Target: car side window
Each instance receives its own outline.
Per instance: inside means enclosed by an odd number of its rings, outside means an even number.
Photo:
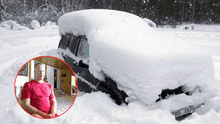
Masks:
[[[79,42],[79,38],[75,36],[71,35],[71,37],[69,41],[68,47],[71,52],[75,55],[76,55],[78,43]]]
[[[61,40],[59,44],[58,48],[65,49],[66,48],[69,41],[71,37],[71,35],[69,34],[65,34],[67,35],[62,36]]]
[[[89,59],[89,45],[86,38],[82,37],[79,45],[77,56],[83,59]]]

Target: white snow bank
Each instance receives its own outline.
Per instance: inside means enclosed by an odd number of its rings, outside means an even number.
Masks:
[[[5,23],[1,23],[0,26],[8,30],[11,30],[11,26],[9,24]]]
[[[45,29],[58,29],[58,27],[55,22],[48,21],[43,27]]]
[[[198,111],[196,112],[199,114],[204,114],[211,110],[213,110],[217,112],[220,112],[220,97],[214,97],[206,101],[204,105],[200,107]]]
[[[216,111],[212,110],[208,111],[205,115],[199,115],[195,113],[191,114],[193,115],[188,118],[182,121],[180,124],[214,124],[212,123],[216,124],[220,124],[220,117],[219,115],[220,113],[215,112]]]
[[[153,110],[149,110],[147,107],[142,104],[138,102],[134,102],[128,105],[129,106],[125,105],[119,106],[112,102],[111,98],[106,95],[106,94],[99,92],[94,92],[90,94],[84,94],[83,96],[77,97],[77,98],[72,108],[66,114],[66,116],[70,117],[68,123],[77,123],[75,124],[81,123],[102,124],[106,123],[113,124],[144,124],[149,123],[156,124],[169,123],[173,123],[175,124],[176,122],[174,118],[169,112],[165,112],[160,109]],[[164,120],[162,121],[159,120]]]
[[[181,24],[183,25],[178,25],[177,24],[176,29],[181,30],[192,30],[204,32],[219,32],[220,30],[220,25],[214,25],[200,24]]]
[[[39,22],[36,20],[32,20],[31,23],[31,27],[34,29],[40,29],[40,27],[41,27]]]
[[[193,24],[185,24],[181,25],[178,25],[177,24],[176,29],[189,30],[194,30],[195,28]]]
[[[146,18],[144,18],[144,20],[147,24],[148,23],[149,26],[153,27],[157,27],[155,23],[151,20]]]
[[[201,49],[187,42],[180,40],[173,36],[168,36],[152,28],[142,19],[134,15],[127,13],[118,11],[106,10],[85,10],[81,11],[78,11],[66,14],[61,17],[58,22],[60,35],[63,35],[67,33],[71,33],[75,35],[86,35],[90,48],[90,56],[89,71],[97,78],[104,80],[103,74],[105,73],[118,83],[123,89],[128,91],[132,90],[133,94],[140,100],[146,104],[150,104],[154,103],[163,89],[173,89],[185,84],[188,90],[192,90],[195,86],[202,86],[205,84],[212,86],[216,86],[214,76],[212,58],[209,54],[201,52]],[[206,92],[212,97],[212,87],[211,90]]]
[[[29,29],[27,27],[19,25],[18,23],[17,25],[17,22],[10,20],[6,21],[5,21],[0,24],[1,27],[3,27],[8,30],[20,30]]]
[[[204,115],[200,115],[195,113],[187,119],[180,122],[177,122],[174,117],[168,111],[164,111],[160,109],[150,110],[142,104],[138,102],[134,102],[128,105],[119,106],[114,103],[106,94],[99,92],[94,92],[90,94],[85,94],[79,97],[77,97],[75,102],[71,108],[66,113],[59,117],[54,119],[38,119],[31,116],[25,112],[21,108],[17,103],[12,96],[9,97],[14,99],[6,102],[11,105],[4,110],[0,112],[0,122],[8,124],[8,123],[19,124],[40,124],[38,123],[45,124],[102,124],[144,124],[148,123],[153,124],[219,124],[219,120],[220,118],[219,114],[215,111],[211,110]],[[4,87],[8,89],[10,87]],[[11,96],[15,94],[10,94]]]

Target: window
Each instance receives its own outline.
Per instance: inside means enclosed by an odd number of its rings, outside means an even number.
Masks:
[[[77,46],[79,38],[72,35],[71,36],[68,47],[71,52],[75,55],[76,55]]]
[[[62,36],[59,46],[59,48],[64,49],[65,49],[69,41],[71,35],[67,34],[68,35]]]
[[[79,45],[78,56],[79,57],[83,59],[84,59],[88,60],[89,58],[89,45],[87,41],[87,39],[83,38],[81,38],[81,41]]]

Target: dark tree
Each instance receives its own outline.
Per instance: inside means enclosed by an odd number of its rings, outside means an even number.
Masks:
[[[0,22],[5,20],[5,15],[6,7],[5,4],[6,6],[5,0],[0,0]]]
[[[220,0],[7,0],[9,1],[4,0],[0,0],[0,21],[11,19],[17,21],[22,24],[28,24],[33,19],[37,20],[41,22],[41,24],[48,20],[57,22],[58,18],[62,15],[66,13],[78,10],[87,9],[108,9],[119,10],[127,12],[132,13],[143,18],[147,18],[152,20],[158,25],[173,25],[185,23],[202,23],[211,24],[220,23]]]

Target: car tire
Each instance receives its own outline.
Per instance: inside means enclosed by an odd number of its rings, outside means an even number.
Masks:
[[[110,94],[110,97],[114,100],[117,105],[121,105],[124,101],[125,103],[125,101],[122,95],[120,90],[116,89],[115,86],[114,86],[110,84],[105,82],[101,82],[98,86],[97,89],[103,92]]]

